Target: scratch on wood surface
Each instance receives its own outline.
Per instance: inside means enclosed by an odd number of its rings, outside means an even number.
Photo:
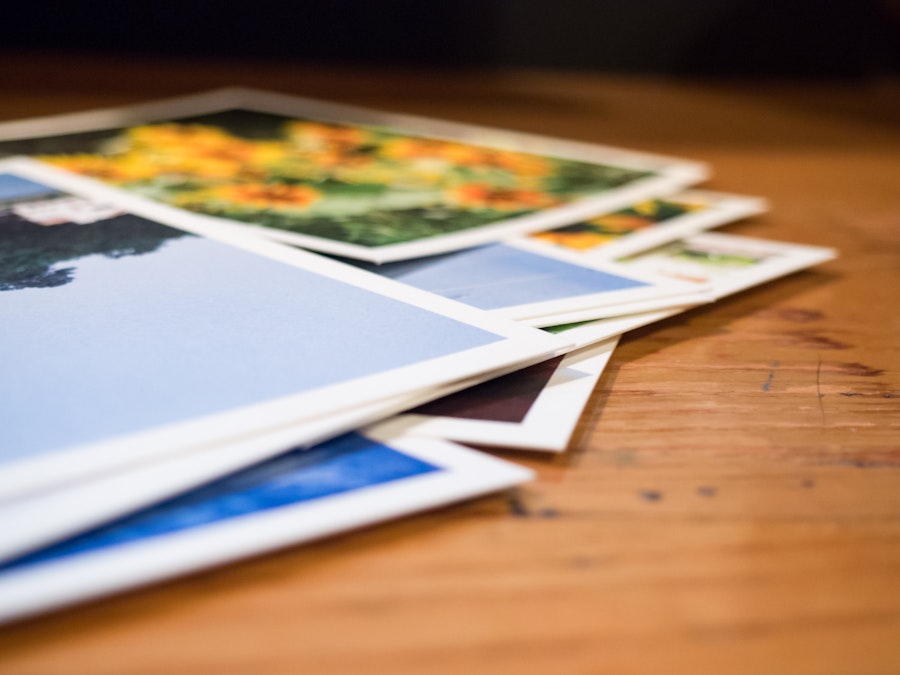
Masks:
[[[821,355],[818,355],[816,374],[816,391],[821,417],[821,423],[824,428],[825,424],[825,413],[823,400],[824,396],[821,392],[821,368],[822,364]]]
[[[870,468],[896,468],[900,467],[900,461],[894,460],[881,460],[869,459],[847,458],[825,463],[835,465],[844,466],[848,466],[865,469]]]
[[[782,333],[782,338],[779,343],[789,346],[804,348],[841,350],[850,348],[851,345],[817,333],[817,332],[809,330],[801,330],[799,331],[790,331]]]
[[[837,372],[848,375],[866,377],[873,377],[881,375],[885,372],[883,369],[878,369],[870,367],[858,362],[850,363],[836,363],[835,366]]]
[[[768,308],[763,310],[757,311],[754,315],[760,318],[769,319],[776,319],[799,323],[805,323],[822,319],[824,315],[822,311],[798,308]]]
[[[776,360],[771,365],[772,371],[771,369],[769,373],[767,379],[762,386],[762,391],[767,392],[770,390],[771,384],[774,378],[775,371],[773,370],[780,365],[780,362]]]
[[[511,491],[508,497],[507,504],[509,514],[514,517],[521,518],[541,518],[550,519],[559,517],[560,513],[558,509],[552,507],[548,507],[537,509],[532,509],[526,502],[522,494],[518,491]]]

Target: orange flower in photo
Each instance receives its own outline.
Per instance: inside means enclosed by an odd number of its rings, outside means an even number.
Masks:
[[[38,159],[72,172],[114,183],[125,183],[153,177],[159,171],[154,167],[129,157],[116,158],[97,155],[81,154],[83,155],[37,156]]]
[[[159,175],[175,175],[188,179],[233,179],[241,176],[244,163],[233,159],[198,154],[194,155],[183,154],[179,155],[158,156],[153,158],[158,168]]]
[[[492,159],[494,151],[466,144],[432,139],[406,138],[388,140],[382,147],[381,154],[389,159],[414,161],[419,160],[437,160],[455,165],[477,169],[482,168],[493,168],[497,165]]]
[[[358,127],[326,124],[322,123],[302,121],[292,121],[285,125],[286,134],[291,141],[302,149],[330,149],[340,151],[344,151],[364,145],[369,141],[370,133]]]
[[[525,177],[541,177],[549,174],[552,168],[549,162],[539,157],[517,152],[480,147],[463,143],[428,139],[404,138],[387,141],[382,148],[382,155],[391,159],[406,160],[439,159],[457,166],[473,169],[492,170],[497,169]]]
[[[540,177],[548,175],[551,171],[551,164],[542,158],[537,156],[508,151],[492,151],[490,155],[490,161],[493,165],[521,176],[536,177]]]
[[[330,173],[341,168],[367,166],[373,162],[370,143],[371,133],[367,130],[349,126],[333,125],[312,122],[294,121],[284,126],[288,140],[285,144],[292,154],[287,159],[291,160],[298,166],[306,166],[305,172],[311,177],[323,178],[323,172]]]
[[[472,208],[487,208],[497,210],[511,211],[535,209],[547,207],[559,203],[557,199],[546,193],[536,190],[511,189],[495,187],[481,183],[470,183],[454,189],[450,191],[451,198],[460,205]]]
[[[389,159],[402,160],[410,160],[432,158],[444,159],[446,142],[428,139],[410,138],[397,138],[384,141],[380,151],[381,155]]]
[[[529,235],[533,238],[559,246],[579,251],[588,250],[604,244],[618,238],[617,236],[587,231],[570,232],[562,231],[544,231]]]
[[[672,216],[671,212],[667,214],[665,207],[674,207],[681,213],[690,213],[705,208],[704,204],[688,203],[683,201],[653,200],[647,200],[627,209],[656,222]]]
[[[313,188],[303,185],[292,185],[277,183],[248,183],[215,187],[203,191],[202,197],[226,201],[235,205],[257,209],[304,209],[321,198],[321,193]],[[185,202],[195,202],[196,196],[185,195]]]
[[[213,148],[211,147],[224,147],[235,142],[241,143],[242,141],[218,127],[195,124],[166,123],[133,127],[126,131],[126,139],[132,148],[182,148],[186,146]]]
[[[611,213],[586,221],[587,223],[601,227],[606,232],[613,234],[624,234],[649,228],[654,226],[655,222],[651,219],[647,217],[617,213]]]
[[[457,143],[445,143],[439,149],[439,156],[456,165],[478,168],[479,167],[489,167],[491,164],[491,151],[476,147]]]
[[[130,145],[129,156],[134,156],[157,168],[157,174],[180,174],[188,177],[211,178],[222,178],[262,176],[266,173],[266,166],[282,160],[288,151],[283,143],[268,141],[254,141],[238,138],[217,127],[200,125],[163,124],[138,127],[128,130],[127,139]]]

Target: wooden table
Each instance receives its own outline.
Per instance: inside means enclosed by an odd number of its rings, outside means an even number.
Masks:
[[[124,103],[229,84],[258,86],[333,100],[690,157],[710,162],[716,172],[710,188],[769,197],[774,211],[726,231],[838,247],[840,260],[628,335],[612,358],[566,455],[503,454],[538,470],[538,480],[515,493],[489,497],[227,567],[0,630],[0,674],[236,673],[583,673],[900,673],[900,278],[900,86],[895,82],[827,86],[685,82],[560,73],[462,73],[347,70],[267,64],[194,63],[6,54],[0,77],[0,117],[5,119]]]

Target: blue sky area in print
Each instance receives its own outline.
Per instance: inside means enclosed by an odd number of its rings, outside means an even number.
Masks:
[[[442,470],[435,466],[356,434],[349,434],[308,450],[296,450],[196,490],[74,538],[1,565],[0,572],[88,552],[193,529],[218,522],[321,499],[359,489]]]
[[[0,174],[0,200],[30,197],[54,191],[53,189],[22,177],[6,173]]]
[[[0,239],[13,257],[28,258],[17,268],[28,269],[26,282],[0,285],[0,401],[0,464],[48,453],[64,446],[88,443],[330,385],[499,341],[501,336],[305,270],[197,236],[181,236],[179,231],[130,215],[84,225],[35,226],[7,213],[0,218]],[[29,267],[35,257],[44,260],[49,255],[66,274],[47,283]],[[129,249],[127,228],[142,233],[141,246]],[[80,245],[107,237],[117,241],[117,248]],[[78,249],[106,251],[72,259],[65,252]],[[153,247],[146,244],[148,228],[159,229]],[[66,245],[62,254],[53,248],[63,236]]]
[[[493,244],[468,250],[416,260],[385,264],[379,266],[362,263],[361,267],[420,289],[432,292],[484,310],[493,310],[541,302],[566,299],[591,294],[645,286],[644,282],[612,274],[501,244]]]

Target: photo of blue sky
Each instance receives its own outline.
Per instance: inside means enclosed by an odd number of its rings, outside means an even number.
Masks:
[[[437,467],[357,434],[348,434],[308,450],[295,450],[161,504],[47,548],[0,565],[0,572],[182,531],[269,510],[313,501],[359,489],[441,470]]]
[[[485,310],[493,310],[547,301],[560,300],[591,294],[647,286],[643,282],[570,263],[502,244],[492,244],[458,252],[425,258],[380,265],[359,263],[360,267],[424,290]]]
[[[54,192],[53,189],[22,177],[13,174],[5,173],[0,173],[0,201],[27,197]]]
[[[34,226],[8,213],[0,215],[0,238],[18,243],[6,253],[26,267],[37,257],[53,254],[66,273],[58,283],[36,287],[12,283],[0,289],[0,401],[0,464],[48,453],[63,447],[97,441],[322,387],[502,340],[500,336],[378,294],[212,240],[195,236],[131,215],[85,225]],[[119,243],[131,230],[142,233],[141,247],[87,247],[107,252],[67,258],[67,252],[88,240],[104,242],[104,227]],[[159,229],[154,246],[144,245],[150,226]],[[15,240],[7,239],[12,230],[19,232]],[[62,253],[53,248],[65,242]]]

